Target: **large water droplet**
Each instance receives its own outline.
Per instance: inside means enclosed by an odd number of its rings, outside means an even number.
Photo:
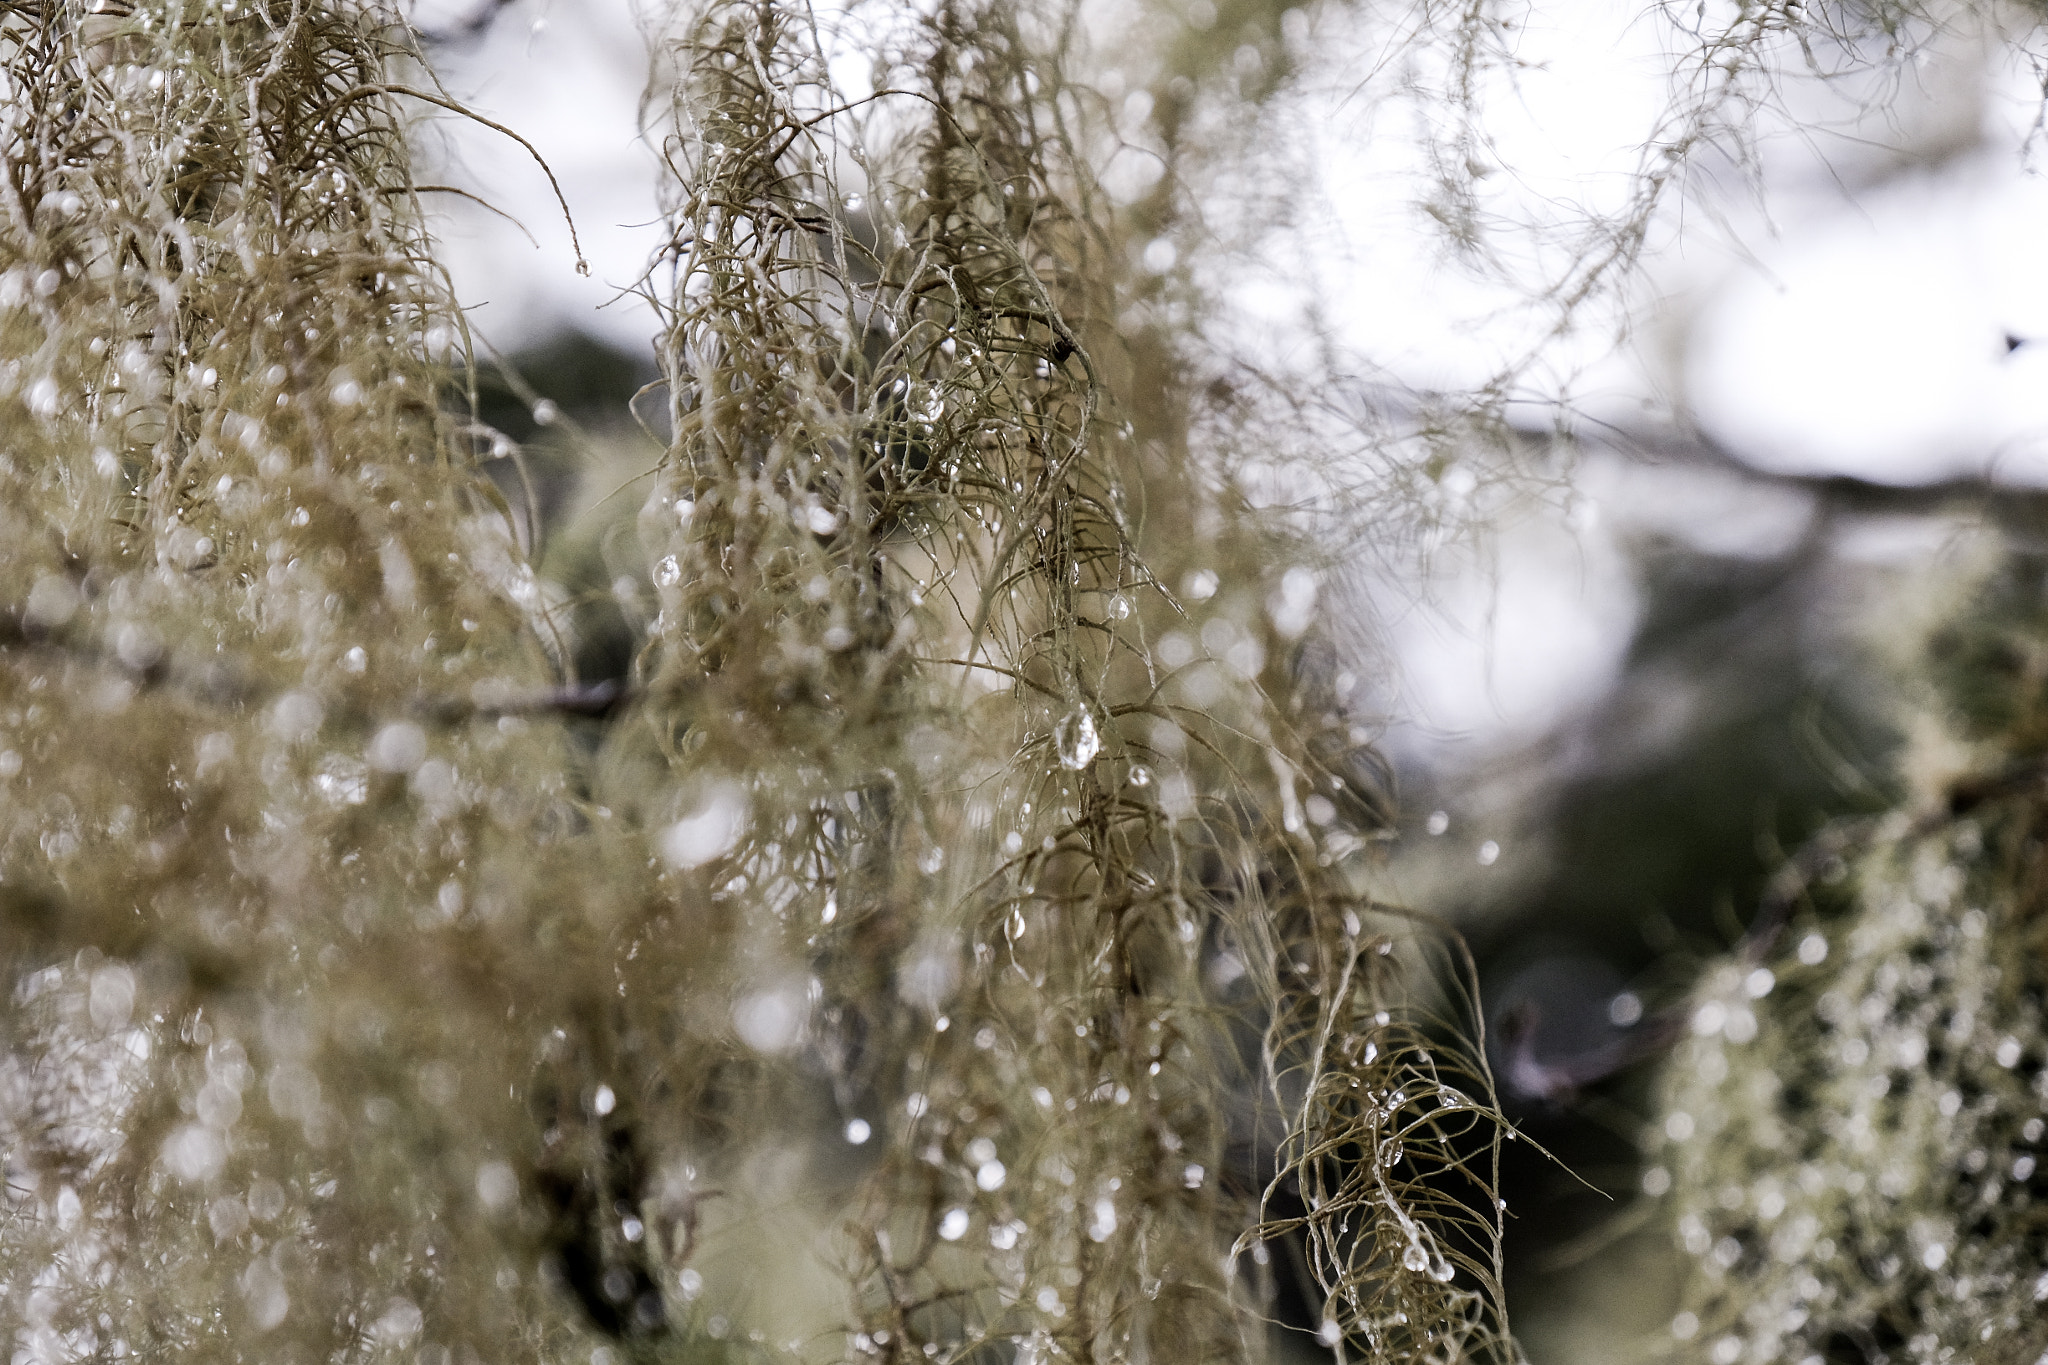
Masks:
[[[671,867],[682,870],[698,867],[721,857],[737,845],[745,832],[750,803],[744,790],[731,783],[719,783],[707,792],[698,809],[672,825],[660,839],[659,850]]]
[[[1101,741],[1092,715],[1083,707],[1064,716],[1056,725],[1054,737],[1060,763],[1063,768],[1077,771],[1087,767],[1101,750]]]

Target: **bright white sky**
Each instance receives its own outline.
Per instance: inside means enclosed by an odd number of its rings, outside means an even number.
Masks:
[[[1529,286],[1566,268],[1586,215],[1620,210],[1668,105],[1670,52],[1683,41],[1655,10],[1618,0],[1536,5],[1512,39],[1517,68],[1486,79],[1479,206],[1501,227],[1490,240],[1502,278],[1479,279],[1446,249],[1442,227],[1417,208],[1431,193],[1420,133],[1444,131],[1429,58],[1385,58],[1364,36],[1395,31],[1394,10],[1380,6],[1367,21],[1326,14],[1296,29],[1297,54],[1310,63],[1302,96],[1280,112],[1290,159],[1254,171],[1214,213],[1257,234],[1231,286],[1240,309],[1283,341],[1310,312],[1389,380],[1429,391],[1472,385],[1534,349],[1541,358],[1520,373],[1535,416],[1563,394],[1603,419],[1641,427],[1676,409],[1735,458],[1779,474],[1845,474],[1899,485],[1979,475],[2048,487],[2048,189],[2021,170],[2020,138],[2036,113],[2039,86],[1992,44],[1953,39],[1862,115],[1857,84],[1785,86],[1788,121],[1761,148],[1762,207],[1727,161],[1702,152],[1692,193],[1657,221],[1637,286],[1556,336],[1554,310],[1528,306]],[[534,237],[449,195],[437,207],[457,290],[482,333],[503,349],[573,326],[643,356],[655,323],[643,303],[617,297],[658,244],[652,155],[638,135],[645,46],[628,0],[519,0],[473,50],[443,64],[450,88],[534,142],[561,178],[595,275],[581,280],[545,182],[524,151],[482,128],[446,124],[453,182],[486,194]],[[1390,621],[1418,734],[1461,737],[1461,750],[1530,737],[1603,691],[1619,664],[1636,611],[1618,536],[1651,528],[1719,553],[1771,553],[1803,524],[1807,504],[1705,471],[1659,477],[1597,461],[1585,471],[1569,520],[1531,510],[1474,559],[1430,584],[1431,606]],[[1289,223],[1266,225],[1260,173],[1320,190]],[[2005,334],[2045,339],[2007,356]],[[1403,99],[1396,76],[1424,94]]]
[[[656,191],[657,157],[640,136],[638,110],[648,71],[646,45],[629,0],[519,0],[478,40],[443,53],[439,73],[453,93],[531,142],[554,170],[569,204],[592,275],[579,278],[566,224],[542,172],[525,149],[486,128],[448,116],[424,144],[429,162],[446,157],[420,173],[484,196],[517,224],[452,195],[429,196],[459,300],[471,309],[471,323],[490,343],[508,351],[550,334],[573,329],[593,334],[632,354],[651,357],[650,343],[657,326],[652,312],[636,298],[622,297],[661,243]],[[421,0],[417,22],[431,30],[440,17],[475,12],[482,0]]]

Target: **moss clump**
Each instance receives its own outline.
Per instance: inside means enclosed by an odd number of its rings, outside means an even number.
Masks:
[[[2042,802],[2038,767],[2024,783],[2014,776],[2038,746],[2032,722],[2040,681],[2026,668],[1992,666],[2039,650],[2039,576],[2020,554],[2004,560],[1932,634],[1920,692],[1963,770],[1854,839],[1774,954],[1754,953],[1710,973],[1664,1077],[1653,1189],[1668,1181],[1677,1239],[1692,1269],[1674,1333],[1682,1350],[1713,1362],[1913,1360],[2035,1363],[2048,1345],[2040,1304],[2047,1294],[2048,1022],[2048,920],[2043,917]]]

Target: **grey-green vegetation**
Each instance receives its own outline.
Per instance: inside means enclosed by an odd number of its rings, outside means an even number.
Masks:
[[[1838,827],[1784,877],[1765,931],[1702,982],[1663,1080],[1654,1189],[1667,1189],[1680,1246],[1693,1265],[1673,1334],[1714,1362],[1858,1359],[2037,1362],[2048,1350],[2048,1233],[2040,1159],[2048,1116],[2048,954],[2041,911],[2042,567],[2038,552],[2021,542],[1975,545],[1933,603],[1902,692],[1914,735],[1913,783],[1900,810]]]
[[[1156,58],[1159,182],[1120,200],[1096,180],[1116,127],[1076,7],[973,0],[815,12],[789,0],[709,0],[651,14],[650,129],[665,162],[669,244],[647,273],[668,449],[621,492],[639,578],[612,587],[632,662],[619,684],[578,678],[579,618],[536,571],[507,441],[480,422],[470,342],[423,228],[407,135],[422,110],[456,111],[403,17],[369,0],[0,0],[0,945],[9,979],[0,1067],[0,1330],[14,1359],[1131,1361],[1261,1359],[1283,1284],[1304,1295],[1314,1349],[1371,1361],[1516,1360],[1502,1291],[1499,1116],[1461,947],[1427,915],[1369,894],[1388,799],[1347,671],[1338,555],[1423,542],[1446,445],[1483,439],[1501,388],[1433,414],[1413,441],[1331,426],[1340,404],[1263,380],[1214,337],[1194,275],[1135,266],[1232,146],[1201,107],[1220,68],[1285,22],[1280,7],[1239,3]],[[1998,776],[1966,818],[1904,816],[1868,835],[1844,865],[1840,911],[1795,923],[1785,951],[1712,976],[1668,1088],[1674,1218],[1700,1266],[1689,1337],[1721,1365],[1904,1339],[1916,1357],[2032,1361],[2041,1234],[2028,1209],[2042,1052],[2033,839],[2037,602],[1958,655],[1962,689],[2006,677],[1972,763]],[[1701,51],[1713,98],[1689,98],[1633,209],[1558,287],[1569,312],[1637,253],[1658,199],[1785,50],[1915,30],[1916,14],[1756,6]],[[1467,75],[1496,55],[1503,29],[1480,11],[1423,18]],[[842,40],[869,47],[876,94],[835,89],[828,54]],[[1447,220],[1471,188],[1464,126],[1444,141]],[[1348,439],[1374,452],[1357,470],[1317,457]],[[1288,76],[1276,60],[1234,94],[1259,99]],[[1312,493],[1318,515],[1273,506],[1273,489]]]

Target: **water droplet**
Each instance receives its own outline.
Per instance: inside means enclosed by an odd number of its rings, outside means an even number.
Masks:
[[[843,202],[845,210],[850,213],[860,212],[864,206],[864,197],[857,193],[845,195]]]
[[[225,1160],[226,1150],[222,1139],[212,1129],[201,1124],[188,1124],[174,1132],[164,1145],[161,1156],[162,1164],[180,1180],[195,1183],[210,1179],[219,1172]]]
[[[408,720],[385,725],[374,736],[366,753],[369,766],[381,773],[405,774],[417,769],[427,756],[427,738],[421,727]]]
[[[950,1209],[942,1218],[937,1231],[941,1239],[951,1242],[960,1240],[968,1230],[971,1221],[969,1213],[963,1207]]]
[[[1060,764],[1063,768],[1076,771],[1086,768],[1100,752],[1101,743],[1093,716],[1084,708],[1079,708],[1063,717],[1055,728],[1054,738]]]
[[[684,870],[697,867],[721,857],[737,845],[745,830],[749,812],[749,802],[745,792],[734,784],[722,783],[712,788],[696,811],[673,824],[660,839],[660,852],[672,868]]]
[[[593,1112],[600,1117],[608,1115],[616,1108],[616,1095],[610,1086],[601,1083],[593,1094],[591,1106]]]
[[[119,626],[114,633],[114,648],[116,656],[125,667],[138,672],[148,669],[162,657],[164,648],[161,638],[148,625],[128,621]]]
[[[1419,1242],[1411,1242],[1404,1252],[1402,1260],[1403,1266],[1411,1272],[1422,1272],[1429,1266],[1429,1255]]]
[[[71,619],[83,601],[82,595],[67,577],[46,573],[37,579],[27,598],[25,615],[32,624],[49,628],[61,626]]]
[[[1491,866],[1496,862],[1500,854],[1500,846],[1496,841],[1488,840],[1482,843],[1477,852],[1477,860],[1481,866]]]
[[[871,1125],[863,1119],[857,1117],[848,1121],[844,1129],[845,1138],[848,1143],[856,1146],[865,1144],[872,1135]]]
[[[1132,765],[1129,774],[1129,781],[1131,785],[1138,787],[1145,787],[1151,783],[1153,775],[1149,767],[1142,764]]]
[[[659,587],[674,587],[680,582],[682,574],[679,562],[675,555],[668,555],[661,559],[655,566],[652,573],[653,582]]]
[[[418,1336],[424,1324],[424,1317],[420,1309],[410,1299],[395,1297],[388,1301],[385,1311],[370,1328],[370,1336],[377,1344],[389,1347],[402,1347]]]
[[[313,788],[330,802],[339,805],[361,805],[368,799],[368,768],[363,764],[339,755],[330,755],[321,761],[313,776]]]
[[[1128,619],[1133,611],[1130,601],[1121,594],[1117,594],[1110,600],[1110,612],[1113,617],[1120,620]]]
[[[281,1324],[289,1310],[290,1302],[282,1274],[268,1259],[260,1259],[251,1263],[240,1278],[240,1285],[252,1324],[260,1331],[268,1331]]]
[[[132,1012],[136,989],[134,974],[127,968],[117,964],[104,967],[92,973],[88,996],[90,1016],[97,1027],[110,1031],[125,1027]]]
[[[478,1169],[475,1185],[479,1200],[493,1213],[504,1212],[512,1206],[518,1194],[517,1178],[508,1164],[494,1161],[485,1164]]]
[[[805,1021],[805,1002],[800,990],[784,987],[751,993],[737,1001],[733,1010],[734,1030],[748,1046],[763,1054],[778,1054],[789,1050],[800,1037]]]
[[[1428,818],[1426,822],[1427,832],[1432,836],[1441,836],[1447,832],[1450,824],[1450,818],[1447,812],[1443,810],[1435,810]]]

